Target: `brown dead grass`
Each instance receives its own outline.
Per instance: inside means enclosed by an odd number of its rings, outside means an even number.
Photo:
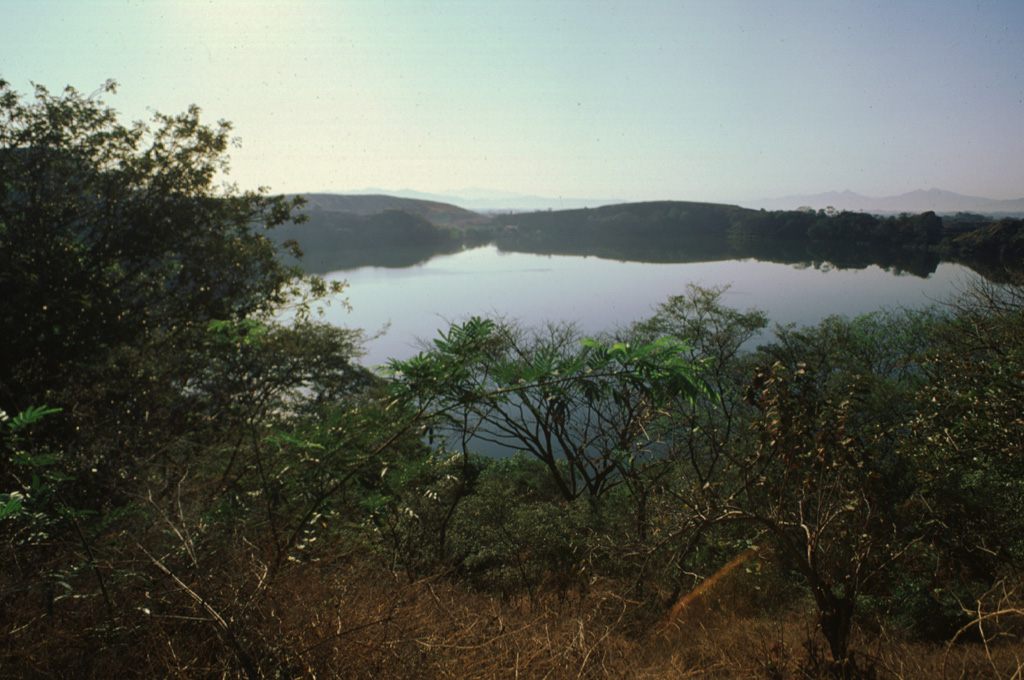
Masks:
[[[182,575],[182,581],[199,592],[229,627],[219,627],[212,614],[166,575],[150,569],[149,580],[115,593],[119,611],[112,617],[97,598],[60,600],[48,616],[30,599],[7,598],[1,633],[0,677],[109,678],[406,678],[511,679],[616,678],[639,680],[762,678],[768,680],[828,678],[826,653],[814,626],[812,613],[796,604],[773,618],[737,610],[736,599],[745,597],[742,569],[690,600],[670,625],[662,625],[650,606],[621,597],[622,584],[599,582],[566,596],[553,592],[509,600],[474,592],[445,575],[412,581],[385,570],[371,554],[348,553],[288,567],[270,582],[260,581],[265,573],[253,555],[239,555],[232,568],[216,575]],[[917,680],[944,678],[1021,678],[1020,637],[1002,638],[994,629],[988,646],[974,643],[951,646],[908,643],[883,630],[856,632],[858,678]],[[262,586],[261,597],[251,597]]]

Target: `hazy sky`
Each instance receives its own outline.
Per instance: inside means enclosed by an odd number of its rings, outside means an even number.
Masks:
[[[231,120],[243,146],[232,151],[232,179],[245,189],[267,184],[275,192],[384,188],[447,191],[473,186],[562,197],[731,201],[847,189],[875,197],[934,187],[993,198],[1024,198],[1024,2],[949,0],[806,0],[50,0],[0,0],[0,75],[26,94],[32,81],[56,91],[69,84],[88,94],[112,77],[120,83],[119,93],[105,99],[129,120],[150,118],[150,109],[172,114],[198,103],[209,121]]]

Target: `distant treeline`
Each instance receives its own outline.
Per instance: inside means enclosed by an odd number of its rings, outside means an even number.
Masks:
[[[755,212],[745,215],[731,225],[729,235],[734,238],[775,239],[825,241],[906,247],[925,247],[937,245],[941,240],[943,232],[943,221],[933,211],[915,215],[904,214],[897,217],[878,217],[867,213],[800,210],[794,211]]]
[[[756,211],[728,205],[678,202],[652,202],[587,209],[498,216],[495,221],[501,226],[496,240],[503,248],[598,255],[609,248],[619,248],[626,257],[634,251],[650,251],[655,261],[665,261],[681,251],[698,255],[712,251],[722,256],[762,256],[762,250],[783,249],[787,260],[793,257],[794,249],[849,256],[851,250],[869,252],[872,259],[906,259],[907,254],[896,256],[894,251],[928,250],[946,259],[986,262],[990,267],[1018,267],[1024,258],[1024,221],[1017,219],[991,220],[979,215],[963,214],[942,218],[932,212],[886,216],[831,210]]]
[[[746,216],[732,226],[729,237],[736,239],[804,241],[894,249],[924,249],[936,251],[943,259],[962,261],[980,266],[1018,268],[1024,260],[1024,220],[1006,218],[995,221],[982,216],[963,213],[941,218],[933,212],[887,216],[825,210],[815,212],[809,211],[759,212]]]
[[[1024,221],[1017,219],[994,220],[967,212],[941,218],[933,212],[884,216],[830,209],[778,211],[753,210],[732,205],[669,201],[612,205],[598,208],[497,215],[489,223],[482,220],[457,228],[436,222],[417,205],[367,214],[323,209],[316,204],[303,211],[305,222],[280,226],[274,235],[275,241],[295,240],[307,255],[305,266],[311,271],[328,271],[359,266],[405,266],[470,245],[495,243],[504,250],[555,254],[586,255],[637,261],[664,262],[706,261],[744,257],[786,262],[812,262],[824,257],[838,266],[891,265],[922,276],[932,272],[940,259],[959,261],[986,272],[1017,266],[1024,260]]]

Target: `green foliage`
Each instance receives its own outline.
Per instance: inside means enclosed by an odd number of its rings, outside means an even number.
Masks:
[[[502,249],[531,252],[573,254],[656,262],[669,261],[691,261],[706,253],[721,253],[726,247],[731,223],[752,211],[735,206],[689,202],[659,201],[606,206],[590,209],[526,213],[494,217],[497,224],[507,227],[494,238]]]
[[[873,438],[876,446],[884,446],[888,452],[906,432],[906,423],[914,408],[914,396],[927,380],[918,356],[934,343],[933,325],[937,317],[934,310],[882,310],[850,319],[839,316],[827,317],[816,326],[807,328],[786,327],[777,329],[774,341],[759,348],[756,359],[764,365],[778,362],[792,370],[801,365],[809,369],[808,373],[817,383],[815,387],[825,399],[850,400],[853,406],[849,416],[856,420],[860,436]]]
[[[66,471],[64,457],[61,452],[32,446],[27,430],[47,416],[59,413],[61,409],[39,406],[28,408],[12,417],[0,411],[0,419],[5,431],[0,436],[0,468],[9,488],[16,487],[6,493],[0,493],[0,520],[7,520],[3,533],[17,545],[30,545],[50,539],[63,521],[92,514],[86,511],[76,510],[66,503],[64,490],[74,478]]]
[[[587,555],[592,546],[598,524],[591,504],[581,499],[568,504],[561,500],[559,492],[552,484],[544,466],[537,461],[520,456],[495,462],[483,471],[472,495],[459,505],[450,534],[450,550],[461,574],[476,587],[509,596],[521,593],[533,593],[543,585],[562,593],[580,582],[586,583]]]
[[[752,239],[832,242],[846,244],[866,244],[904,248],[924,248],[937,245],[942,238],[943,220],[930,211],[917,215],[902,214],[898,216],[884,218],[862,212],[840,211],[827,208],[816,212],[811,210],[751,212],[743,215],[733,223],[731,233],[734,239]]]
[[[1024,500],[1024,415],[1024,347],[1021,340],[1024,323],[1024,297],[1020,284],[1001,285],[975,281],[937,327],[937,342],[923,355],[922,368],[928,379],[914,403],[916,411],[903,444],[921,482],[928,538],[977,578],[991,581],[1007,563],[1018,569],[1024,562],[1024,524],[1017,509]]]
[[[231,143],[230,124],[204,125],[197,106],[178,116],[155,114],[152,126],[139,122],[126,127],[98,97],[85,97],[70,87],[57,96],[39,86],[28,103],[0,81],[0,233],[0,284],[7,300],[0,318],[0,349],[6,358],[0,374],[0,397],[7,406],[35,401],[43,390],[58,388],[68,372],[86,373],[110,351],[126,344],[188,342],[192,328],[202,328],[213,319],[238,319],[270,312],[296,296],[295,271],[279,263],[276,247],[262,232],[289,220],[297,202],[216,185],[217,175],[228,170],[226,151]],[[101,92],[114,93],[116,84],[109,81]]]
[[[229,124],[205,125],[196,106],[177,116],[155,114],[152,123],[124,125],[98,97],[84,97],[71,87],[55,96],[40,86],[27,101],[0,81],[0,285],[6,297],[0,316],[0,409],[17,413],[0,434],[0,468],[3,605],[23,611],[23,629],[60,606],[77,613],[100,601],[105,620],[89,632],[112,642],[133,630],[138,584],[173,575],[183,592],[191,591],[239,537],[265,547],[266,574],[280,569],[301,545],[323,500],[285,465],[289,456],[310,447],[268,441],[273,426],[333,402],[351,399],[374,381],[350,362],[358,353],[362,335],[313,323],[310,317],[317,300],[340,292],[342,286],[307,277],[278,259],[282,251],[264,232],[289,220],[300,202],[219,185],[231,141]],[[274,320],[285,311],[293,320],[288,327]],[[207,598],[204,613],[220,616]],[[248,523],[236,535],[232,519]],[[45,427],[28,427],[46,415]],[[100,94],[115,91],[109,82]]]
[[[944,253],[965,258],[980,259],[985,261],[998,263],[1019,274],[1022,262],[1024,262],[1024,220],[1007,218],[991,223],[982,224],[977,228],[945,240],[942,245]]]
[[[702,366],[701,376],[713,396],[676,404],[674,439],[675,446],[685,448],[693,459],[711,460],[720,453],[724,444],[738,435],[736,427],[740,413],[745,407],[743,399],[747,379],[752,369],[748,353],[743,351],[761,334],[768,324],[767,316],[760,310],[739,311],[726,306],[722,300],[729,287],[706,288],[689,284],[685,293],[671,298],[657,307],[655,316],[634,325],[632,331],[641,342],[660,335],[687,341],[687,359]]]
[[[661,426],[662,436],[669,444],[667,459],[672,462],[642,479],[633,495],[650,507],[637,507],[637,516],[648,515],[652,533],[666,533],[673,538],[663,548],[672,553],[668,560],[686,564],[701,547],[704,531],[716,518],[717,510],[706,505],[703,501],[712,490],[720,488],[728,471],[728,462],[750,447],[751,405],[744,401],[749,377],[754,369],[749,354],[742,351],[767,325],[766,315],[758,310],[739,311],[727,307],[722,300],[728,289],[723,287],[707,288],[689,285],[684,294],[673,297],[658,307],[653,317],[634,326],[633,331],[641,341],[663,334],[689,340],[688,360],[702,365],[701,377],[709,386],[709,393],[695,400],[676,401]],[[701,571],[702,567],[691,562],[692,568]]]
[[[670,297],[668,301],[659,305],[654,316],[646,321],[636,324],[634,330],[643,338],[669,336],[687,341],[692,347],[691,356],[721,365],[733,360],[744,346],[768,325],[767,315],[761,310],[748,310],[744,312],[727,307],[721,300],[729,291],[728,285],[705,288],[689,283],[684,294]]]
[[[527,330],[510,323],[475,317],[446,329],[415,358],[390,362],[386,379],[356,365],[364,335],[312,320],[315,302],[341,289],[318,279],[296,279],[262,229],[288,221],[295,202],[213,186],[226,161],[229,125],[204,126],[197,109],[124,127],[99,99],[38,89],[29,103],[0,83],[0,281],[6,297],[0,320],[0,523],[4,658],[35,665],[54,656],[54,641],[124,652],[143,635],[170,655],[202,645],[221,676],[302,674],[308,650],[338,644],[352,631],[321,625],[328,598],[294,598],[296,583],[310,587],[309,573],[350,591],[339,572],[359,559],[394,572],[434,596],[440,575],[483,592],[540,604],[552,592],[563,602],[604,587],[622,628],[628,601],[643,602],[653,616],[752,545],[772,555],[771,581],[749,574],[755,607],[799,607],[792,586],[811,594],[838,670],[848,672],[850,634],[857,615],[886,617],[909,635],[946,638],[963,623],[958,602],[980,600],[989,583],[1018,574],[1024,559],[1024,368],[1022,287],[975,283],[948,308],[828,318],[812,328],[779,327],[769,341],[764,313],[725,306],[726,289],[690,287],[618,337],[584,337],[570,324]],[[934,214],[878,219],[833,211],[771,215],[714,208],[750,230],[855,241],[891,235],[892,242],[931,247],[939,231]],[[565,232],[659,233],[688,226],[706,206],[650,203],[633,210],[581,211]],[[396,624],[405,604],[401,593],[375,604],[374,631]],[[325,630],[324,638],[296,647],[293,630]],[[498,460],[473,452],[486,444],[514,453]],[[522,224],[544,225],[544,214]]]
[[[46,405],[37,407],[31,406],[17,414],[7,422],[6,423],[12,432],[17,432],[37,422],[48,415],[60,412],[60,408],[48,408]],[[8,421],[5,412],[0,419],[1,421]]]
[[[891,590],[883,597],[869,599],[864,603],[866,607],[872,607],[911,638],[935,641],[951,640],[959,631],[970,623],[970,612],[965,610],[964,603],[975,602],[983,589],[978,588],[978,584],[967,580],[936,573],[925,565],[907,560],[899,573],[895,574],[890,585]],[[923,555],[914,557],[918,559],[923,557],[938,561],[936,552],[922,550]]]
[[[907,419],[914,415],[914,398],[926,377],[914,354],[930,342],[931,314],[887,312],[852,320],[834,316],[811,328],[777,328],[774,341],[749,354],[739,349],[765,326],[763,314],[722,309],[721,290],[692,289],[659,309],[656,317],[636,327],[641,333],[668,332],[692,334],[694,348],[712,359],[704,374],[722,398],[700,401],[676,411],[672,437],[677,465],[657,479],[658,488],[676,502],[675,517],[664,504],[654,510],[668,520],[681,559],[697,565],[707,561],[708,548],[726,538],[771,543],[812,595],[819,610],[821,624],[836,659],[846,658],[849,627],[858,602],[867,593],[885,593],[893,565],[921,537],[904,513],[917,488],[909,465],[898,455],[897,446],[908,430]],[[736,524],[748,526],[736,535]]]
[[[486,467],[488,460],[441,450],[424,455],[392,458],[381,467],[371,486],[364,481],[363,488],[366,492],[361,503],[365,517],[364,524],[379,544],[389,564],[412,577],[451,567],[450,536],[454,516],[466,496],[471,493],[482,468]]]
[[[393,361],[389,366],[396,398],[411,400],[434,427],[458,428],[464,435],[535,456],[546,465],[567,501],[586,493],[595,498],[651,459],[653,442],[646,428],[660,417],[660,409],[675,398],[694,398],[706,389],[686,355],[687,347],[676,339],[666,338],[643,344],[604,342],[578,337],[573,328],[553,326],[533,334],[489,320],[473,318],[436,338],[433,349],[406,361]]]
[[[71,505],[101,512],[122,503],[154,457],[163,464],[164,478],[188,466],[228,402],[239,404],[238,392],[227,399],[224,390],[248,389],[249,422],[309,378],[282,357],[285,330],[272,330],[272,315],[290,306],[299,323],[306,323],[314,300],[339,292],[339,285],[301,276],[278,259],[281,249],[266,237],[266,230],[288,221],[301,202],[217,184],[228,168],[227,150],[232,142],[230,123],[204,124],[196,106],[179,115],[154,114],[152,122],[124,125],[100,97],[116,92],[112,80],[90,98],[69,87],[57,95],[37,86],[32,97],[23,97],[0,81],[0,286],[6,293],[0,317],[0,406],[12,412],[45,401],[63,409],[32,442],[40,450],[61,452],[63,473],[75,479],[66,490]],[[257,395],[252,380],[265,380],[266,390]],[[358,337],[344,339],[348,359]],[[264,361],[275,368],[252,369],[252,361]]]
[[[361,215],[347,212],[315,210],[305,212],[309,219],[299,226],[285,228],[281,235],[296,239],[307,253],[317,250],[360,249],[379,248],[401,243],[403,248],[442,246],[451,244],[456,233],[437,226],[425,217],[399,209],[386,209],[370,215]]]

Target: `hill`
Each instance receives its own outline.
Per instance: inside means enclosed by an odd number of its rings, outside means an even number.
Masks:
[[[732,225],[746,215],[753,215],[755,211],[732,205],[674,201],[657,201],[610,205],[591,209],[552,211],[494,216],[495,223],[499,225],[496,240],[500,247],[511,250],[587,255],[642,261],[687,261],[679,258],[704,257],[713,252],[719,253],[727,242]]]
[[[593,207],[624,202],[616,199],[577,198],[560,196],[556,197],[529,195],[506,191],[470,187],[442,194],[405,189],[394,191],[372,188],[352,193],[367,194],[386,194],[392,196],[453,204],[470,210],[487,213],[502,212],[523,212],[547,210],[560,210]]]
[[[541,234],[587,237],[624,238],[632,240],[638,238],[673,238],[684,234],[688,236],[725,236],[730,225],[740,216],[754,211],[733,205],[676,201],[657,201],[609,205],[596,208],[525,213],[494,216],[496,224],[521,234]]]
[[[365,216],[377,214],[387,211],[400,211],[421,217],[439,226],[454,228],[466,228],[484,225],[489,221],[487,217],[455,205],[436,201],[377,194],[351,195],[324,193],[306,193],[301,195],[306,199],[307,203],[302,212],[309,214],[322,213],[348,213],[354,215]]]
[[[453,205],[438,202],[381,195],[344,195],[311,193],[302,195],[308,203],[298,212],[305,220],[297,224],[283,224],[268,235],[278,243],[295,240],[304,253],[303,266],[308,272],[321,273],[361,266],[382,266],[399,267],[410,266],[438,254],[455,251],[465,244],[474,243],[490,235],[490,218]]]

